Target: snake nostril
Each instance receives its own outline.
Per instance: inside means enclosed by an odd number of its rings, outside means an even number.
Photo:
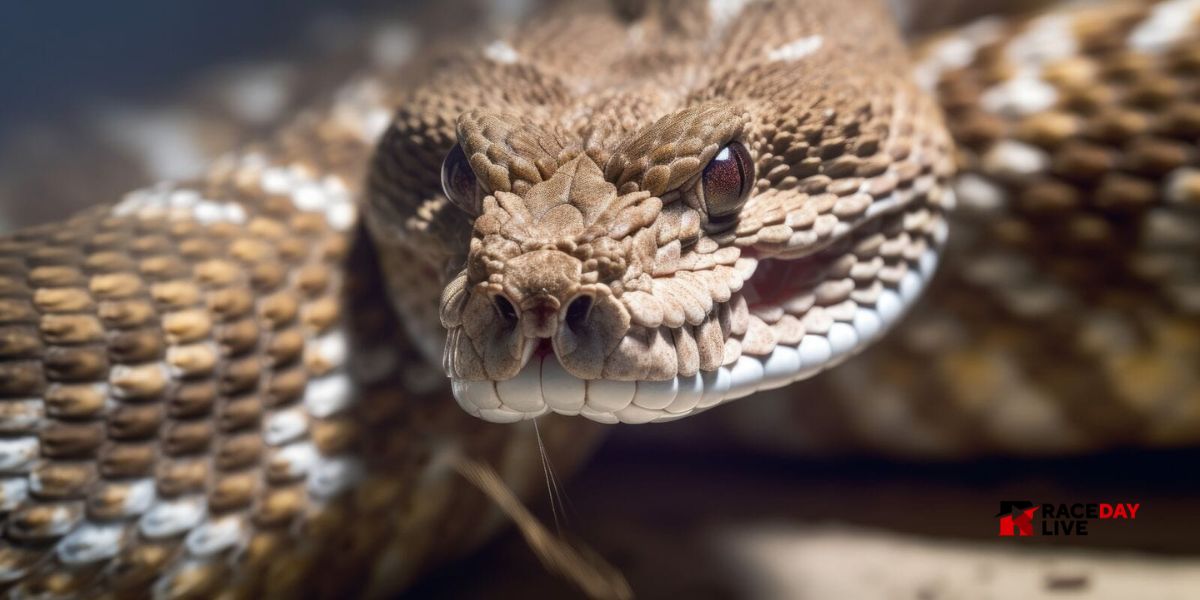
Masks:
[[[495,295],[493,298],[493,303],[500,317],[510,323],[514,322],[519,318],[515,307],[504,295]]]
[[[565,320],[567,325],[573,330],[578,329],[583,326],[587,319],[593,303],[593,298],[589,295],[580,295],[571,301],[567,308]]]

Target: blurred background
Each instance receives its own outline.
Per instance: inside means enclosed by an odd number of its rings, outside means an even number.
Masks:
[[[624,572],[641,598],[1009,598],[1193,598],[1200,589],[1200,485],[1193,475],[1200,453],[1187,449],[1146,452],[1132,449],[1065,458],[987,456],[959,459],[884,458],[847,452],[821,455],[780,454],[738,443],[728,436],[727,411],[720,410],[673,425],[619,429],[584,471],[567,486],[566,514],[557,516],[572,537],[596,550]],[[273,129],[298,107],[317,100],[362,65],[393,69],[434,35],[479,21],[499,29],[522,13],[527,2],[432,3],[373,0],[186,0],[167,3],[135,0],[116,4],[87,2],[7,3],[0,31],[0,232],[55,219],[93,203],[117,201],[123,192],[157,179],[194,176],[213,157]],[[516,534],[508,533],[463,562],[447,566],[410,594],[413,598],[570,597],[575,591],[546,573]],[[1088,538],[997,539],[998,502],[1014,498],[1045,502],[1141,502],[1138,521],[1096,524]],[[903,3],[902,17],[918,31],[997,6],[1013,9],[1024,3],[941,3]],[[556,522],[546,501],[535,507],[545,523]],[[784,391],[793,397],[820,393],[820,386]]]
[[[215,156],[269,130],[292,108],[307,102],[364,62],[362,53],[388,54],[386,26],[402,28],[396,38],[401,46],[411,41],[399,16],[374,28],[363,15],[403,15],[414,10],[415,2],[368,0],[270,0],[248,3],[229,0],[131,1],[115,6],[82,1],[6,4],[0,28],[0,174],[0,231],[51,220],[85,205],[116,200],[129,189],[162,178],[185,178],[196,174]],[[300,77],[300,66],[319,57],[325,71]],[[380,48],[360,36],[380,34]]]
[[[123,1],[120,8],[88,2],[14,3],[6,6],[5,18],[0,24],[0,71],[7,89],[0,102],[5,130],[24,121],[53,119],[69,111],[101,101],[108,103],[144,99],[187,81],[206,67],[223,62],[267,56],[296,41],[317,15],[356,11],[371,3],[367,0],[333,3],[316,0],[267,0],[253,3],[187,0],[165,4],[148,0]]]

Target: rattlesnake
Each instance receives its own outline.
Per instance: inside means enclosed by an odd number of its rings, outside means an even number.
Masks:
[[[484,423],[539,417],[540,429],[555,460],[570,464],[586,453],[600,428],[575,414],[602,422],[672,420],[830,368],[863,350],[919,303],[924,326],[818,380],[786,405],[745,401],[732,422],[756,444],[862,444],[944,455],[982,449],[1061,451],[1111,445],[1194,441],[1197,349],[1198,55],[1196,2],[1167,0],[1158,3],[1102,4],[1015,21],[984,21],[922,49],[915,72],[885,10],[872,2],[665,2],[558,8],[482,48],[456,48],[399,74],[376,74],[345,87],[339,100],[304,113],[275,137],[220,159],[202,179],[149,187],[59,224],[22,231],[0,242],[1,506],[5,515],[0,577],[13,595],[213,596],[382,595],[398,590],[428,566],[478,542],[498,523],[452,471],[455,456],[486,458],[519,490],[541,483],[532,427]],[[949,262],[968,263],[920,302],[950,230]],[[451,383],[430,382],[425,364],[442,365]],[[914,383],[927,357],[940,379]],[[1096,364],[1104,376],[1081,380],[1078,370]],[[993,409],[1008,400],[1018,416]]]

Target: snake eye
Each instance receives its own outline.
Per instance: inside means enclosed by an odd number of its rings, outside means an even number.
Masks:
[[[455,144],[443,161],[441,172],[441,181],[444,193],[451,202],[462,210],[473,216],[477,216],[480,211],[478,189],[476,176],[461,145]]]
[[[720,221],[727,220],[735,215],[746,201],[753,186],[754,178],[754,167],[748,150],[742,143],[734,141],[723,147],[705,168],[702,174],[702,181],[705,207],[710,221]]]

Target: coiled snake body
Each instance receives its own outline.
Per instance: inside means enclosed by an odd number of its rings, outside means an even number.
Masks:
[[[665,422],[812,376],[866,349],[915,305],[914,325],[824,378],[776,391],[790,402],[744,401],[730,427],[756,443],[815,448],[847,444],[940,455],[987,451],[1071,451],[1123,443],[1192,443],[1200,429],[1200,234],[1200,50],[1196,1],[1091,5],[1012,21],[989,20],[935,41],[919,53],[915,70],[886,12],[874,2],[652,2],[643,7],[561,7],[482,48],[458,49],[395,81],[382,74],[305,114],[273,139],[220,159],[202,179],[148,188],[59,224],[22,231],[0,242],[0,508],[4,515],[0,581],[13,596],[195,597],[383,595],[399,590],[425,567],[479,542],[498,522],[448,466],[452,455],[486,459],[518,490],[541,483],[532,427],[494,424],[548,415],[539,427],[557,461],[585,455],[602,422]],[[954,266],[919,303],[943,253]]]

